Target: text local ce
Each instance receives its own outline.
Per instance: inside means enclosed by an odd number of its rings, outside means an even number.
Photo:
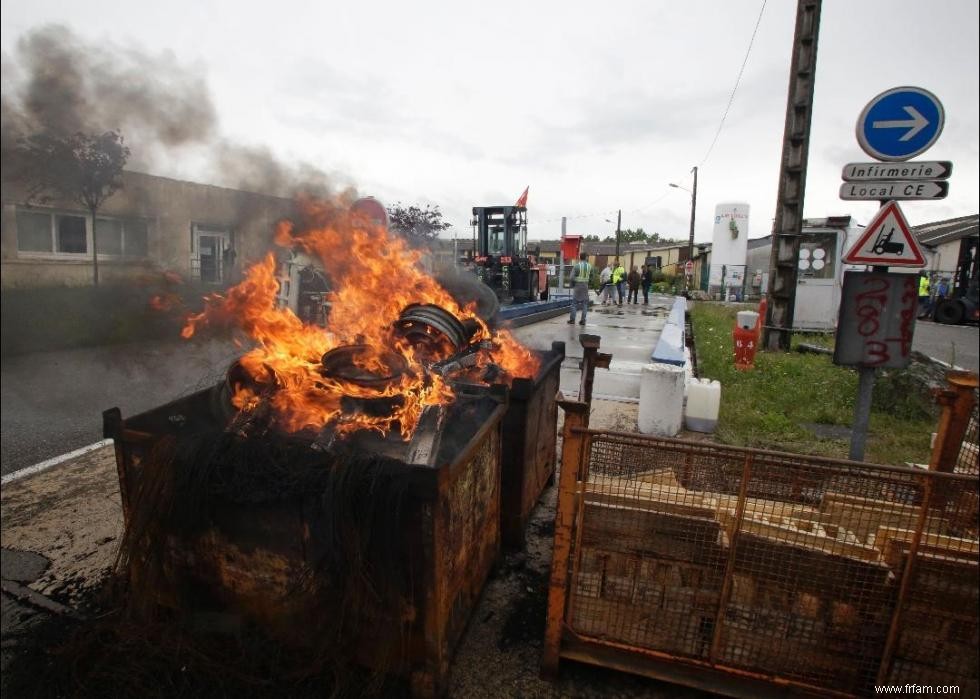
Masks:
[[[887,199],[898,196],[925,196],[930,190],[926,187],[934,187],[932,182],[918,182],[914,183],[867,184],[846,183],[847,193],[852,196],[858,196],[879,199]]]

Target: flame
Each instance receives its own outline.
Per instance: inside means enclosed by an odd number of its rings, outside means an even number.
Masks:
[[[165,312],[170,310],[177,306],[180,302],[180,298],[174,294],[153,294],[148,301],[149,308],[155,311]]]
[[[539,369],[539,360],[505,331],[492,332],[476,313],[474,304],[463,307],[419,266],[421,254],[384,228],[353,211],[346,200],[325,201],[307,198],[299,200],[299,221],[282,220],[276,227],[275,242],[283,248],[299,250],[319,259],[334,283],[333,302],[326,327],[303,323],[290,309],[277,306],[279,284],[276,258],[272,252],[246,270],[243,281],[223,294],[206,296],[204,311],[188,317],[181,334],[188,339],[205,326],[233,326],[243,330],[256,345],[239,360],[248,380],[234,386],[233,406],[247,414],[268,403],[275,426],[288,432],[319,431],[328,426],[341,436],[364,428],[386,434],[397,427],[402,438],[408,441],[426,407],[449,404],[455,398],[451,385],[438,373],[431,370],[412,345],[391,331],[404,308],[414,303],[435,304],[463,321],[473,320],[478,326],[472,342],[489,341],[492,360],[510,377],[533,377]],[[351,345],[364,346],[353,363],[364,371],[392,377],[388,384],[368,386],[323,375],[321,357],[334,348]],[[350,407],[350,401],[388,401],[392,409],[380,416]],[[392,372],[392,352],[399,356],[400,371]]]

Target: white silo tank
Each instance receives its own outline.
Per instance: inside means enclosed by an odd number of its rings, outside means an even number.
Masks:
[[[742,288],[744,284],[750,207],[748,203],[739,202],[716,204],[713,229],[709,283],[711,292],[715,293],[724,288]]]

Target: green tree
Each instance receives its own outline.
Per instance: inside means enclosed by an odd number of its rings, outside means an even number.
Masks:
[[[642,227],[635,229],[620,230],[620,241],[624,244],[636,242],[647,242],[647,235]]]
[[[669,245],[684,242],[683,240],[663,237],[657,232],[650,233],[646,233],[642,227],[634,229],[626,229],[620,231],[620,243],[625,244],[639,242],[654,245]],[[616,238],[615,234],[609,234],[603,240],[603,242],[615,242]]]
[[[99,286],[98,248],[96,230],[97,211],[108,198],[122,187],[122,172],[130,153],[119,132],[114,130],[98,134],[75,133],[67,136],[44,132],[21,139],[18,148],[19,168],[28,187],[28,201],[35,199],[46,201],[55,195],[72,200],[85,207],[91,217],[93,274],[93,285]]]
[[[405,207],[399,201],[395,206],[388,208],[389,224],[391,229],[402,235],[410,241],[417,244],[430,242],[438,237],[440,232],[449,228],[452,225],[444,221],[438,205],[427,205],[423,208],[416,206]]]
[[[638,228],[636,229],[625,229],[620,231],[619,239],[622,245],[634,242],[646,242],[647,238],[646,234],[642,228]],[[603,240],[603,242],[616,242],[616,236],[614,232],[613,234],[607,235]]]

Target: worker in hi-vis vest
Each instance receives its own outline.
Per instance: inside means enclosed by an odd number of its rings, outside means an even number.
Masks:
[[[579,261],[574,265],[569,275],[569,280],[573,285],[572,302],[568,324],[574,324],[577,310],[580,306],[582,310],[580,324],[585,326],[589,300],[589,291],[588,286],[592,271],[592,266],[587,262],[587,253],[581,253]]]
[[[612,283],[616,289],[618,298],[617,300],[619,306],[623,306],[624,289],[626,278],[626,271],[618,259],[616,259],[613,264]]]
[[[928,318],[931,312],[931,300],[930,296],[931,292],[929,276],[927,270],[921,270],[920,275],[918,289],[918,296],[919,308],[918,319]]]

